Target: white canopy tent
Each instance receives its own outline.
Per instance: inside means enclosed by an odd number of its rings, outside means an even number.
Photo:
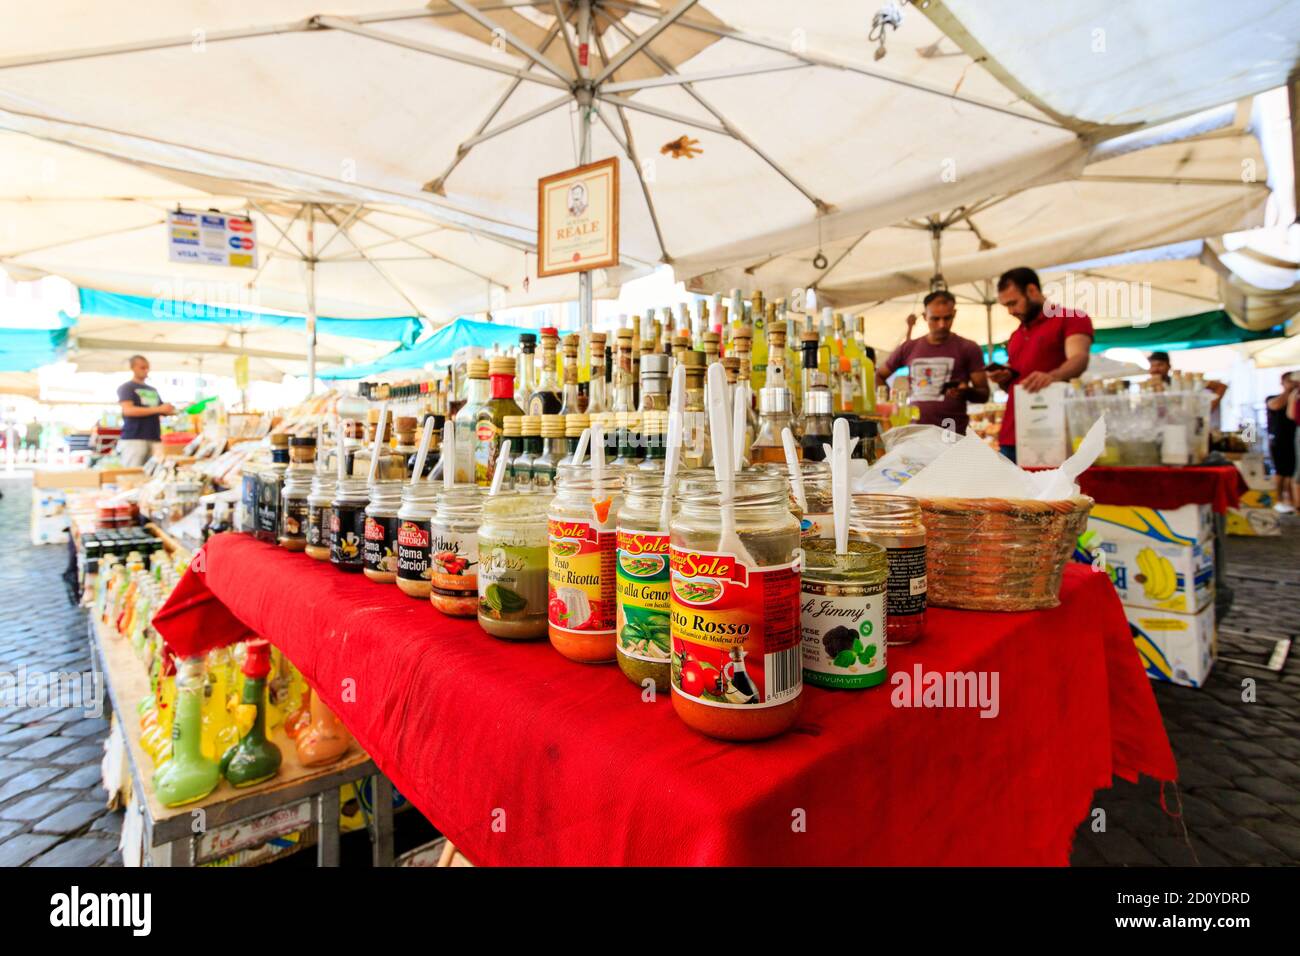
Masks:
[[[1280,84],[1295,66],[1300,6],[1273,0],[1242,0],[1226,23],[1221,5],[1209,2],[1063,5],[1011,0],[994,5],[937,1],[873,28],[861,4],[847,0],[794,5],[778,0],[659,0],[440,0],[415,9],[389,9],[379,0],[344,0],[323,13],[314,0],[233,0],[220,4],[158,4],[110,9],[57,0],[15,8],[0,44],[0,125],[224,182],[273,184],[298,196],[330,192],[333,201],[394,204],[526,245],[535,225],[536,179],[591,157],[621,155],[636,174],[622,177],[624,273],[671,261],[680,275],[727,278],[788,249],[823,253],[862,241],[872,253],[872,231],[937,213],[959,232],[975,212],[991,223],[1031,214],[1034,189],[1091,174],[1143,178],[1134,158],[1094,151],[1105,140]],[[1169,222],[1206,236],[1251,213],[1251,190],[1224,191],[1217,172],[1199,213],[1155,203],[1152,229],[1128,234],[1128,246],[1165,240]],[[1102,226],[1060,236],[1058,261],[1086,251],[1135,206],[1123,197],[1107,209]],[[1196,164],[1223,165],[1210,143],[1197,143]],[[924,269],[926,259],[908,256],[892,264]],[[1091,214],[1099,200],[1082,192],[1079,206]]]

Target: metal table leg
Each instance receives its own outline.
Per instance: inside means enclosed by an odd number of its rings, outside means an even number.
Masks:
[[[316,795],[317,821],[317,854],[319,867],[338,867],[340,863],[340,841],[339,822],[340,804],[338,787],[334,786]]]
[[[393,789],[391,783],[381,772],[372,777],[373,808],[372,855],[374,867],[393,867],[395,854],[393,823]]]

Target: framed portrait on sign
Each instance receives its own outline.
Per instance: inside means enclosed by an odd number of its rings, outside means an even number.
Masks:
[[[617,156],[542,178],[538,181],[538,277],[545,277],[616,266],[619,261],[619,164]]]

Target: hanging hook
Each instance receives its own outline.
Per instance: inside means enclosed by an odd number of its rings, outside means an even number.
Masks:
[[[889,30],[897,30],[901,25],[903,14],[902,7],[906,5],[909,0],[901,0],[897,2],[890,1],[880,8],[873,17],[868,35],[868,39],[878,44],[874,56],[874,60],[881,60],[886,54],[886,35]]]

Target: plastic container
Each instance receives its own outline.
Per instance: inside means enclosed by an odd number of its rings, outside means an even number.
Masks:
[[[888,643],[908,644],[920,639],[925,633],[927,610],[927,535],[919,502],[914,498],[890,495],[858,494],[853,496],[850,511],[850,533],[853,538],[871,542],[885,549],[888,561],[887,612]]]
[[[800,613],[800,527],[789,507],[787,478],[755,469],[739,474],[734,484],[735,530],[748,555],[720,550],[723,518],[719,485],[712,477],[689,475],[678,480],[677,497],[681,509],[671,523],[670,562],[673,708],[687,725],[704,734],[731,741],[770,738],[791,728],[799,716],[802,688]]]
[[[478,575],[479,559],[478,533],[482,520],[486,490],[473,485],[460,485],[440,493],[431,523],[429,580],[431,585],[429,595],[432,605],[444,614],[460,617],[474,617],[479,611]]]
[[[546,495],[514,493],[502,494],[486,499],[483,506],[483,519],[477,537],[479,559],[478,584],[478,620],[483,629],[492,636],[509,640],[535,640],[547,636],[547,513],[549,501]]]
[[[398,511],[401,504],[404,482],[400,480],[379,480],[369,486],[370,500],[365,512],[363,554],[363,571],[366,577],[381,583],[392,583],[396,580]]]
[[[584,663],[607,663],[616,661],[616,589],[615,558],[618,516],[622,503],[622,471],[604,473],[599,485],[595,485],[589,465],[559,467],[556,489],[548,514],[548,633],[551,643],[565,658]]]

